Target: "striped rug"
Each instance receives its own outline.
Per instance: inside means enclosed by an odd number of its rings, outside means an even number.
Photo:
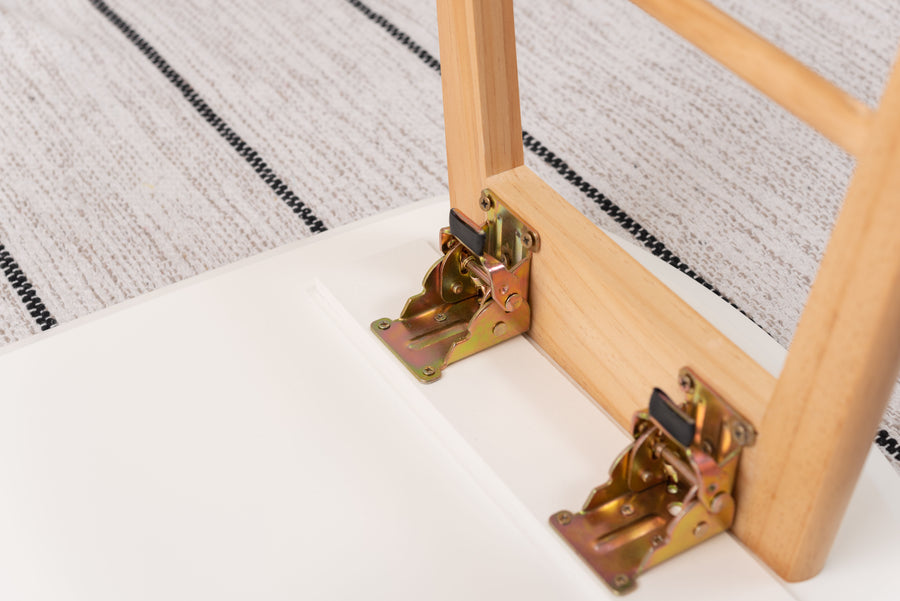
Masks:
[[[446,191],[437,33],[433,3],[414,0],[108,0],[0,0],[0,271],[0,344],[7,344],[185,278],[361,218]],[[526,162],[597,224],[626,235],[728,299],[783,345],[789,343],[852,171],[852,159],[624,0],[519,0],[516,14]],[[900,40],[900,4],[889,0],[716,0],[717,4],[867,103],[876,104]],[[876,441],[900,471],[900,397],[896,391]]]

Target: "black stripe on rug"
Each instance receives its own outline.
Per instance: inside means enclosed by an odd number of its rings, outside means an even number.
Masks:
[[[575,171],[563,160],[542,143],[523,129],[523,140],[524,146],[552,167],[570,183],[595,203],[618,224],[646,247],[651,253],[690,277],[721,298],[756,324],[756,322],[731,300],[695,271],[638,222]],[[425,64],[439,74],[441,69],[439,60],[413,40],[404,32],[382,15],[376,12],[359,0],[346,0],[374,23],[378,25],[420,59]],[[886,450],[889,455],[900,462],[900,443],[891,437],[886,430],[881,430],[875,442]]]
[[[879,431],[875,442],[884,449],[885,453],[900,462],[900,442],[893,438],[887,430],[881,429]]]
[[[4,245],[0,243],[0,266],[6,278],[10,283],[27,310],[41,330],[47,330],[57,325],[57,320],[51,315],[22,270]]]
[[[262,157],[224,122],[199,95],[185,79],[140,35],[102,0],[89,0],[89,2],[133,43],[181,93],[194,108],[234,149],[256,172],[263,181],[291,208],[294,213],[300,217],[313,233],[323,232],[328,229],[306,204],[276,175]]]
[[[752,320],[742,309],[684,262],[643,226],[575,171],[562,159],[545,145],[523,129],[523,142],[525,147],[553,168],[570,183],[596,204],[618,224],[648,249],[651,253],[690,277],[727,302],[733,307]],[[376,12],[359,0],[346,0],[353,6],[404,46],[435,72],[440,73],[440,61],[417,43],[384,16]]]

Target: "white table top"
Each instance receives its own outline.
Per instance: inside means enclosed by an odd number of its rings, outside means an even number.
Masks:
[[[0,357],[0,589],[3,599],[380,599],[604,599],[612,595],[549,528],[546,518],[558,509],[577,509],[629,438],[524,337],[453,365],[435,385],[418,385],[367,330],[372,318],[398,314],[406,297],[418,291],[447,211],[446,201],[426,203],[336,231],[184,282],[19,344]],[[871,457],[826,571],[808,583],[786,586],[726,534],[641,576],[632,598],[827,599],[875,596],[899,558],[900,519],[889,499],[900,498],[900,482],[878,453]],[[729,336],[746,336],[767,367],[776,371],[784,355],[713,299],[694,291],[695,300]],[[675,288],[692,285],[670,274]]]

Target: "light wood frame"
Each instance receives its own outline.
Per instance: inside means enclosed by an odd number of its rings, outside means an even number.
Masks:
[[[523,164],[512,0],[437,0],[451,204],[476,221],[483,216],[477,205],[480,191],[488,186],[541,235],[542,249],[534,258],[531,287],[533,322],[530,336],[626,428],[655,385],[675,396],[675,380],[680,366],[691,366],[760,430],[757,444],[744,452],[737,489],[737,517],[732,531],[782,577],[792,582],[812,577],[823,567],[900,368],[900,68],[895,68],[879,107],[873,111],[703,0],[631,0],[856,157],[857,167],[779,379],[770,375],[622,250]]]

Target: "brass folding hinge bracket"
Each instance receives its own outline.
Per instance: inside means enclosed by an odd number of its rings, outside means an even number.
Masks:
[[[440,230],[440,245],[444,256],[432,266],[423,281],[424,291],[408,299],[399,319],[379,319],[372,322],[371,329],[418,379],[424,382],[437,380],[447,365],[527,331],[532,320],[528,296],[532,253],[539,251],[539,235],[503,205],[502,201],[489,190],[484,190],[480,200],[480,208],[486,212],[486,223],[480,227],[454,208],[450,213],[450,226]]]
[[[653,390],[648,410],[636,413],[633,424],[634,440],[614,462],[608,482],[592,491],[580,513],[562,511],[551,516],[550,523],[595,572],[618,594],[632,589],[639,574],[669,558],[731,527],[735,516],[734,483],[742,448],[753,444],[756,436],[753,426],[727,404],[688,368],[680,371],[679,382],[685,393],[685,403],[678,405],[659,389]]]

